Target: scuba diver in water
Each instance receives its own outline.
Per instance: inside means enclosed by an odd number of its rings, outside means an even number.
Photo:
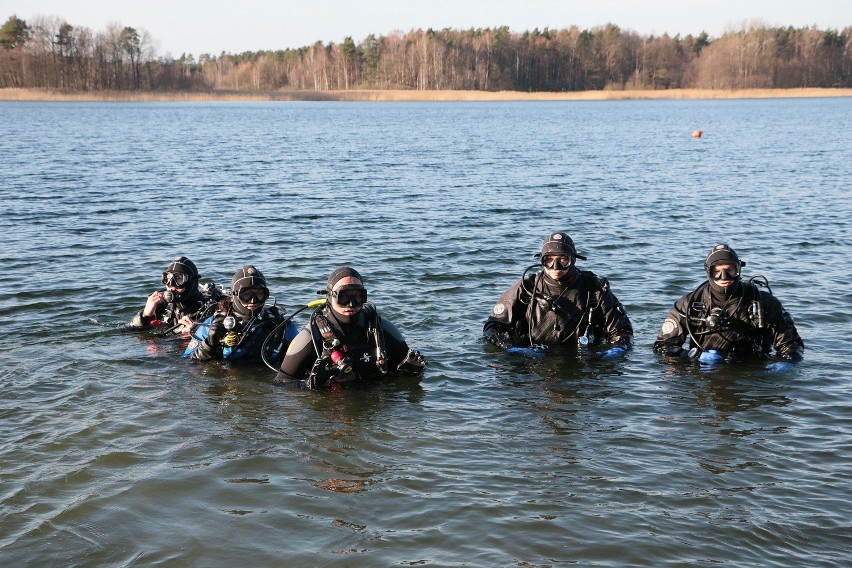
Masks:
[[[156,326],[166,326],[166,333],[190,333],[195,326],[194,322],[209,315],[219,298],[219,292],[212,283],[199,286],[199,273],[194,263],[185,256],[180,256],[172,261],[163,273],[162,282],[166,287],[165,291],[156,290],[149,296],[143,309],[134,315],[131,321],[126,325],[127,329],[138,330]]]
[[[289,343],[298,331],[293,323],[288,321],[282,330],[283,317],[275,305],[267,307],[266,302],[270,295],[265,278],[255,266],[248,265],[238,270],[233,276],[229,296],[219,301],[214,315],[197,329],[183,356],[199,361],[216,360],[231,360],[265,357],[278,361]],[[282,335],[279,341],[271,343],[276,353],[262,353],[262,349],[270,344],[267,340],[269,334],[280,331]]]
[[[313,389],[321,389],[348,382],[381,378],[391,373],[419,375],[427,362],[420,353],[410,349],[398,329],[389,321],[379,316],[374,305],[367,302],[367,292],[360,274],[352,268],[342,267],[335,270],[328,279],[326,289],[317,293],[326,295],[327,302],[312,314],[310,321],[290,344],[275,380],[277,384],[296,385]]]
[[[779,300],[774,297],[765,276],[756,276],[743,283],[740,270],[745,264],[731,247],[720,243],[710,251],[704,265],[708,279],[696,289],[680,298],[668,313],[653,347],[656,353],[664,356],[696,359],[708,364],[724,361],[739,360],[754,356],[765,357],[773,346],[779,360],[769,364],[769,370],[783,371],[792,368],[792,363],[803,358],[804,346],[792,319]],[[688,339],[688,348],[683,347]]]
[[[605,343],[608,348],[593,355],[597,358],[612,359],[621,357],[632,345],[633,329],[625,310],[611,290],[606,279],[598,278],[594,273],[576,268],[576,259],[587,260],[584,256],[578,254],[573,241],[566,233],[556,232],[546,237],[539,253],[541,271],[529,273],[539,265],[530,266],[518,281],[501,295],[484,325],[484,337],[491,344],[507,352],[541,357],[546,346],[573,345],[583,349]]]

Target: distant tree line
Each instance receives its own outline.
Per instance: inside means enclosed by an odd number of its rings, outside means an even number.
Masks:
[[[379,89],[561,91],[693,88],[724,89],[826,87],[852,87],[852,26],[842,30],[745,25],[712,40],[705,32],[695,36],[642,36],[612,24],[581,30],[575,26],[557,30],[547,29],[513,33],[506,27],[460,30],[418,30],[381,36],[369,35],[357,45],[350,36],[341,43],[317,44],[295,49],[198,56],[184,54],[178,59],[157,55],[152,37],[145,31],[114,24],[99,32],[73,25],[57,17],[40,17],[28,22],[13,15],[0,27],[0,87],[27,87],[78,90],[267,90],[285,88],[317,90]]]

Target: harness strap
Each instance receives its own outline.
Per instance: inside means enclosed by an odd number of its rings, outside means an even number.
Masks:
[[[331,353],[338,347],[344,345],[337,329],[333,326],[322,312],[325,307],[320,307],[312,314],[309,327],[311,332],[312,341],[317,355],[317,360],[310,371],[308,382],[312,389],[322,385],[318,385],[321,375],[328,374],[326,368],[331,362]],[[380,318],[374,306],[368,303],[363,306],[367,321],[367,334],[372,338],[375,345],[376,366],[382,374],[387,374],[389,370],[389,365],[386,354],[385,340]]]
[[[389,366],[386,354],[386,344],[380,318],[374,308],[371,310],[372,316],[368,325],[368,329],[373,337],[376,347],[376,364],[379,370],[383,374],[387,374],[389,370]]]
[[[726,342],[728,349],[737,342],[723,332],[730,331],[746,336],[757,350],[761,350],[762,344],[763,312],[761,292],[755,287],[743,284],[752,298],[749,304],[749,315],[753,323],[747,323],[733,317],[722,310],[725,321],[716,329],[709,329],[701,333],[690,329],[690,313],[699,314],[692,318],[692,322],[704,322],[713,309],[712,302],[705,302],[703,297],[708,287],[700,287],[693,292],[687,307],[687,313],[683,314],[687,333],[695,344],[701,349],[705,349],[696,336],[705,335],[715,333]],[[746,293],[745,290],[741,302],[745,299]]]
[[[590,341],[589,334],[592,328],[592,324],[594,311],[601,308],[604,296],[609,289],[609,284],[606,278],[598,278],[592,271],[578,270],[577,283],[583,282],[586,286],[587,290],[585,303],[581,305],[581,312],[577,320],[577,325],[570,335],[576,335],[579,345],[587,345]],[[538,292],[539,285],[546,291],[548,286],[543,282],[544,276],[543,270],[536,275],[527,312],[528,330],[530,342],[533,343],[533,334],[535,330],[534,319],[535,312],[533,300]],[[543,295],[539,300],[555,312],[559,311],[556,303],[569,288],[565,288],[559,296]],[[592,295],[601,291],[601,299],[593,305]],[[524,291],[528,292],[524,285]]]
[[[324,315],[320,313],[315,313],[314,317],[312,320],[320,334],[324,347],[333,347],[341,343],[335,331]]]

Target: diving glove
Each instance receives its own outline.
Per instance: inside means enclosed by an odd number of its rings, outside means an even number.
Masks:
[[[611,360],[619,358],[626,352],[626,348],[619,346],[614,346],[598,354],[598,358],[601,360]]]
[[[791,371],[795,368],[795,363],[788,361],[776,361],[766,365],[766,370],[773,373],[785,373]]]
[[[724,357],[719,351],[715,350],[708,350],[706,351],[702,351],[698,356],[698,361],[701,363],[710,365],[718,363],[724,361]]]
[[[512,347],[509,334],[505,332],[500,332],[498,333],[491,333],[486,335],[485,339],[491,344],[500,349],[504,350],[508,349]]]
[[[544,358],[544,353],[541,347],[526,347],[510,346],[505,349],[505,353],[513,354],[537,358]]]
[[[418,351],[409,349],[405,358],[397,367],[397,371],[406,374],[420,374],[426,365],[426,360]]]

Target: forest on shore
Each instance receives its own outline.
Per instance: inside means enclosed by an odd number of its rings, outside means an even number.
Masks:
[[[73,25],[56,16],[40,16],[27,22],[12,14],[0,28],[0,88],[94,91],[222,91],[239,92],[281,90],[320,91],[375,90],[569,92],[608,90],[852,88],[852,25],[841,30],[785,27],[748,24],[713,39],[703,32],[695,36],[643,36],[611,24],[582,30],[577,27],[511,32],[508,27],[411,31],[369,36],[357,43],[349,36],[340,43],[318,43],[296,49],[198,55],[184,54],[178,59],[158,55],[153,37],[145,30],[113,23],[100,31]]]

